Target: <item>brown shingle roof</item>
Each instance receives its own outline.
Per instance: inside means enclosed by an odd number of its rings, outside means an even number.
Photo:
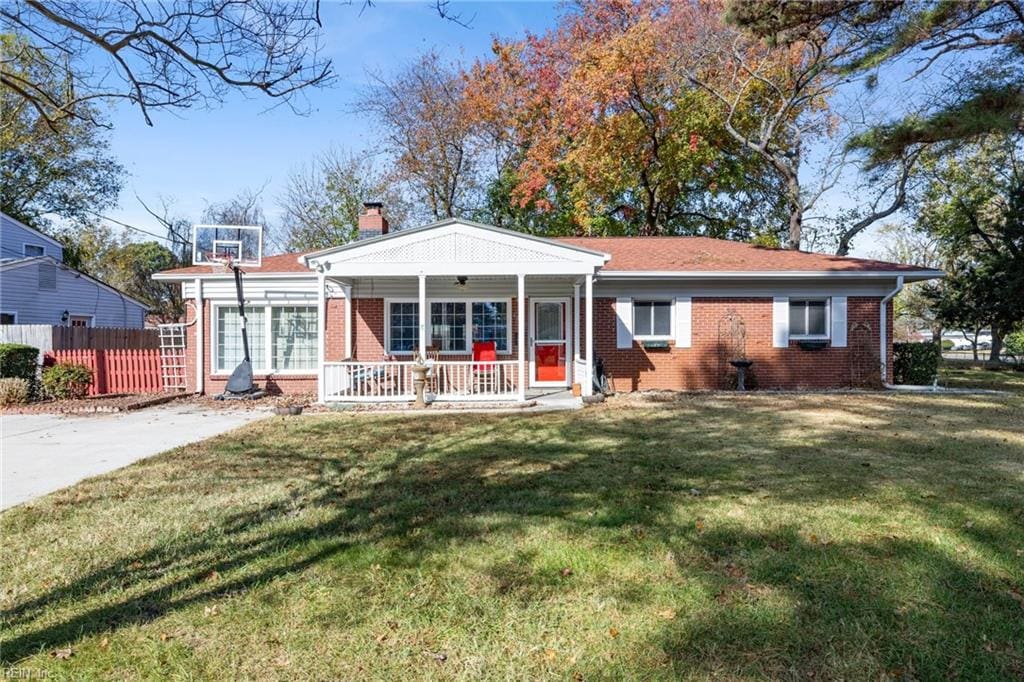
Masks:
[[[311,270],[300,263],[299,258],[305,253],[288,253],[263,257],[259,267],[251,266],[246,266],[241,269],[246,273],[301,273],[312,274]],[[172,276],[181,275],[198,275],[223,274],[231,272],[221,265],[193,265],[164,271],[159,274]]]
[[[810,271],[839,271],[843,272],[874,271],[908,272],[922,270],[916,266],[866,259],[843,257],[758,246],[746,243],[702,237],[566,237],[555,241],[609,254],[612,259],[604,266],[603,271],[709,272]],[[298,261],[304,253],[289,253],[264,257],[261,266],[243,268],[246,273],[312,273]],[[196,265],[165,271],[163,275],[192,275],[225,274],[227,270],[221,267]]]
[[[784,271],[888,271],[899,272],[921,270],[919,267],[867,259],[853,258],[759,246],[747,243],[703,237],[676,237],[578,237],[560,238],[556,241],[610,254],[611,260],[604,265],[603,271],[707,271],[730,272]]]

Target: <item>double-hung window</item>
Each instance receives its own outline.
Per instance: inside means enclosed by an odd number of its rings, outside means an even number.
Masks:
[[[317,310],[316,306],[274,305],[246,306],[246,329],[253,370],[258,373],[273,372],[316,372],[318,360],[318,327]],[[236,306],[222,306],[216,308],[215,326],[216,340],[214,370],[219,373],[230,373],[245,357],[242,343],[240,317]]]
[[[669,339],[672,335],[672,301],[644,300],[635,300],[633,304],[633,322],[634,326],[633,333],[635,339]]]
[[[407,353],[412,352],[418,347],[419,325],[419,304],[414,302],[390,302],[388,317],[390,343],[388,351],[394,353]]]
[[[498,353],[510,353],[509,302],[485,300],[443,301],[429,301],[429,323],[427,327],[428,344],[438,349],[443,353],[455,354],[470,353],[474,343],[493,341]],[[388,301],[386,315],[388,348],[386,352],[400,354],[415,353],[419,345],[419,336],[418,302]]]
[[[508,302],[478,301],[472,303],[472,339],[473,343],[491,341],[495,342],[497,353],[510,353],[508,333]]]
[[[430,304],[431,316],[430,338],[431,343],[443,352],[466,352],[466,305],[462,302],[433,302]]]
[[[829,299],[790,299],[789,306],[789,337],[797,339],[827,339],[829,335]]]

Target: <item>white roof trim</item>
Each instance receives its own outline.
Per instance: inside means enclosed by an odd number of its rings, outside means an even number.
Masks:
[[[923,269],[921,270],[887,271],[883,270],[863,271],[830,270],[810,271],[791,270],[773,271],[608,271],[602,270],[597,273],[598,279],[638,279],[642,280],[657,279],[791,279],[818,278],[847,278],[851,279],[862,278],[894,278],[902,276],[908,279],[927,279],[944,277],[945,273],[941,270]]]
[[[10,221],[24,229],[34,233],[46,241],[53,245],[63,249],[63,244],[57,240],[43,233],[37,229],[27,225],[5,213],[2,213],[3,218]]]
[[[521,240],[533,241],[554,248],[574,251],[592,256],[600,256],[607,262],[612,257],[608,254],[571,244],[482,223],[454,218],[450,218],[414,228],[399,230],[383,235],[305,254],[299,257],[298,261],[306,265],[311,260],[315,260],[341,252],[360,248],[374,244],[447,226],[459,225],[487,231]]]

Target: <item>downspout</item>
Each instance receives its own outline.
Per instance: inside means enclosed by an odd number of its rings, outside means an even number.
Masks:
[[[904,286],[904,275],[899,275],[894,289],[883,298],[880,303],[880,358],[881,380],[883,387],[888,388],[896,388],[887,382],[887,372],[888,368],[887,357],[888,353],[887,330],[887,305],[895,296],[901,292]]]
[[[203,280],[195,277],[194,284],[194,291],[196,311],[195,319],[196,325],[195,390],[195,394],[202,394],[204,390],[205,369],[204,365],[205,349],[204,327],[205,323],[204,312]]]

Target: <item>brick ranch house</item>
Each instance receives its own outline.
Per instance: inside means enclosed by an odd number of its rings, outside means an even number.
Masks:
[[[584,395],[592,392],[595,366],[598,361],[617,392],[656,389],[689,390],[729,388],[736,376],[728,360],[747,357],[756,386],[763,389],[830,388],[875,385],[891,381],[892,298],[905,283],[943,276],[941,272],[907,265],[770,248],[702,237],[542,238],[456,219],[390,233],[379,204],[366,204],[358,241],[317,252],[268,256],[243,271],[253,369],[258,384],[282,393],[315,393],[320,401],[393,401],[413,398],[411,367],[419,356],[431,365],[427,390],[437,400],[525,400],[530,392],[559,390],[578,383]],[[218,394],[242,356],[233,274],[221,265],[196,265],[155,274],[155,279],[180,283],[192,310],[187,331],[189,391]]]

